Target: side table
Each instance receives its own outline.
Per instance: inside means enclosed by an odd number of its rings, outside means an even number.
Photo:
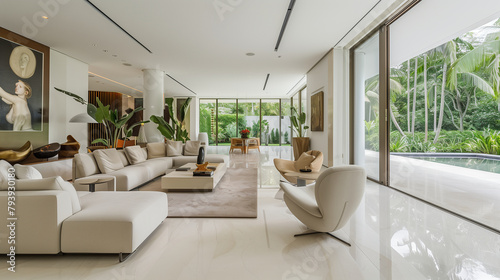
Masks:
[[[320,173],[321,172],[289,172],[284,175],[292,177],[297,177],[297,186],[302,186],[302,184],[299,184],[299,180],[305,180],[304,185],[309,184],[313,182],[319,177]]]
[[[115,178],[114,176],[110,176],[108,177],[99,177],[87,178],[83,178],[75,180],[75,182],[78,181],[78,183],[84,185],[88,185],[89,187],[89,192],[95,192],[95,185],[97,184],[106,183],[112,181],[113,181],[113,189],[110,188],[112,187],[108,187],[108,191],[116,191],[116,187]]]

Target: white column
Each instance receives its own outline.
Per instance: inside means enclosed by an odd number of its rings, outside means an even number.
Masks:
[[[143,104],[145,109],[143,115],[145,120],[149,120],[151,115],[163,116],[164,108],[164,72],[160,70],[150,69],[144,69],[143,72],[144,93],[143,100]],[[144,125],[146,136],[148,142],[163,142],[163,135],[159,131],[155,123],[150,122]]]

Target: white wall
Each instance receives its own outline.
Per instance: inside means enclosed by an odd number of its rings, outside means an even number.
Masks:
[[[56,142],[62,143],[66,141],[66,135],[72,135],[81,144],[80,152],[86,152],[87,142],[87,124],[73,123],[68,122],[74,115],[86,112],[86,106],[77,102],[72,98],[54,89],[56,87],[71,92],[80,96],[87,100],[88,94],[88,64],[84,63],[51,49],[50,54],[50,86],[49,129],[49,143]]]
[[[324,156],[324,160],[323,164],[326,166],[334,166],[348,164],[349,127],[348,125],[349,117],[348,102],[349,98],[348,91],[348,52],[340,48],[332,51],[321,60],[307,75],[308,119],[310,116],[311,108],[310,104],[311,96],[321,91],[324,92],[324,131],[310,131],[309,136],[311,139],[311,149],[321,151]]]
[[[329,162],[333,159],[331,153],[329,150],[329,130],[330,130],[328,118],[329,113],[328,104],[332,102],[332,88],[329,87],[329,80],[333,78],[333,75],[329,71],[330,66],[333,65],[333,56],[331,52],[321,60],[311,71],[307,73],[307,111],[308,123],[310,127],[311,96],[321,91],[324,91],[324,109],[323,107],[324,115],[324,127],[323,131],[310,131],[309,129],[308,136],[310,137],[311,147],[312,150],[317,150],[322,152],[324,156],[324,165],[329,166]]]

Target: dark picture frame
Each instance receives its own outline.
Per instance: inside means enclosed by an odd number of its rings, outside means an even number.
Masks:
[[[324,129],[324,92],[322,91],[311,96],[311,131],[323,131]]]

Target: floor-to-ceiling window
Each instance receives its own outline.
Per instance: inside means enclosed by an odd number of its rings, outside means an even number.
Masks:
[[[238,99],[238,111],[239,115],[243,116],[239,125],[240,126],[251,131],[249,137],[260,137],[260,99]]]
[[[353,130],[353,162],[365,166],[370,178],[445,208],[472,221],[500,230],[500,221],[491,218],[500,210],[500,121],[500,101],[500,1],[481,0],[473,5],[468,1],[457,0],[452,7],[447,0],[422,1],[394,18],[356,45],[351,51],[351,82]]]
[[[218,145],[229,145],[231,137],[238,137],[239,133],[237,125],[237,108],[235,99],[218,99],[218,105],[217,112],[218,110],[217,123],[217,127]]]
[[[262,125],[261,126],[261,145],[280,145],[280,99],[262,99],[261,106]]]
[[[281,128],[280,132],[281,136],[281,145],[290,145],[291,143],[292,131],[290,118],[291,112],[291,100],[289,99],[281,99]]]
[[[200,121],[199,119],[200,132],[206,132],[209,136],[209,141],[211,145],[229,145],[231,137],[240,137],[240,131],[244,129],[250,130],[250,137],[261,138],[261,145],[290,145],[292,136],[290,125],[291,105],[291,98],[286,99],[200,99]]]
[[[368,177],[378,181],[379,176],[379,91],[378,83],[379,81],[379,36],[377,32],[354,50],[354,65],[355,69],[354,82],[354,137],[354,163],[360,165],[365,166]]]
[[[200,115],[199,124],[200,132],[207,132],[209,139],[209,144],[213,146],[216,142],[216,120],[217,116],[216,99],[200,99],[200,103],[199,107]]]

